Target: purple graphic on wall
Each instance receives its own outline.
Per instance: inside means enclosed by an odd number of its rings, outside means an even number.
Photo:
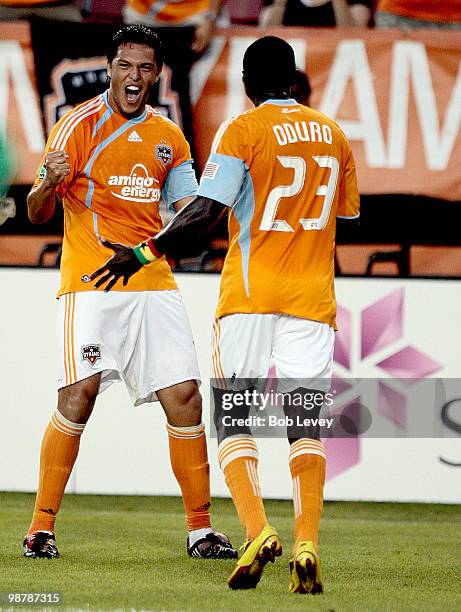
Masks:
[[[419,379],[431,376],[442,369],[442,365],[428,355],[411,345],[393,351],[392,347],[404,339],[405,290],[403,286],[365,307],[360,313],[359,329],[354,329],[353,313],[342,305],[338,305],[337,314],[338,331],[335,339],[334,362],[352,374],[354,363],[369,362],[386,373],[391,379],[396,379],[409,386],[411,381],[402,379]],[[327,451],[327,479],[333,478],[357,465],[361,459],[361,437],[354,438],[333,438],[326,441]],[[378,413],[398,428],[404,430],[408,423],[406,399],[405,394],[378,380]],[[341,376],[335,372],[332,388],[336,389],[336,399],[341,401],[341,394],[347,392],[350,386],[347,382],[341,386]],[[379,361],[374,361],[374,355],[387,348],[391,353]],[[353,349],[360,346],[360,355]],[[354,337],[361,341],[354,344]]]

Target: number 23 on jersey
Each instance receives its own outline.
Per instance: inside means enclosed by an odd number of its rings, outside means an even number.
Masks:
[[[307,180],[312,180],[308,165],[303,157],[285,156],[277,156],[278,162],[285,168],[290,168],[294,170],[294,175],[292,183],[288,185],[274,187],[267,198],[261,222],[259,229],[263,231],[272,231],[293,232],[294,228],[285,220],[277,218],[277,210],[281,199],[298,195],[302,190]],[[300,217],[299,222],[305,230],[323,230],[328,222],[336,190],[339,173],[339,162],[334,156],[313,156],[310,160],[321,168],[330,168],[329,181],[325,184],[318,184],[315,195],[323,198],[322,208],[319,217],[308,218]],[[304,202],[301,207],[309,208],[309,202]]]

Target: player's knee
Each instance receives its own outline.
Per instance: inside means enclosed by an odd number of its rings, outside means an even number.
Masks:
[[[252,435],[249,427],[245,424],[250,410],[250,406],[245,404],[242,406],[233,402],[230,398],[231,392],[214,387],[212,390],[212,415],[218,439],[218,444],[220,444],[226,439],[231,437]]]
[[[177,426],[190,426],[200,424],[202,417],[202,398],[198,388],[196,385],[191,385],[187,392],[183,395],[177,408],[175,418]]]
[[[292,398],[298,401],[291,401],[284,404],[284,414],[291,419],[291,424],[287,425],[287,435],[290,445],[300,439],[305,439],[320,440],[321,436],[321,431],[319,423],[320,415],[324,400],[324,393],[320,391],[300,387],[291,393]],[[299,398],[302,398],[303,402],[299,402]]]
[[[197,424],[201,422],[202,418],[202,398],[197,386],[191,393],[186,405],[185,409],[190,418],[194,420]]]
[[[73,422],[78,423],[86,423],[90,416],[95,402],[99,387],[91,383],[86,383],[86,381],[80,381],[79,383],[60,389],[58,395],[58,410],[64,417]]]

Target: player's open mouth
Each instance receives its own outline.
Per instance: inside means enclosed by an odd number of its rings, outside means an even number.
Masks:
[[[138,102],[141,92],[141,88],[137,86],[131,85],[130,85],[125,88],[125,93],[127,101],[130,104],[135,104]]]

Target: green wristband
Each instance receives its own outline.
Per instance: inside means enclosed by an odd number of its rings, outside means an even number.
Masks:
[[[133,248],[134,253],[137,258],[142,265],[146,265],[150,263],[151,263],[143,254],[141,250],[140,246],[137,246]]]

